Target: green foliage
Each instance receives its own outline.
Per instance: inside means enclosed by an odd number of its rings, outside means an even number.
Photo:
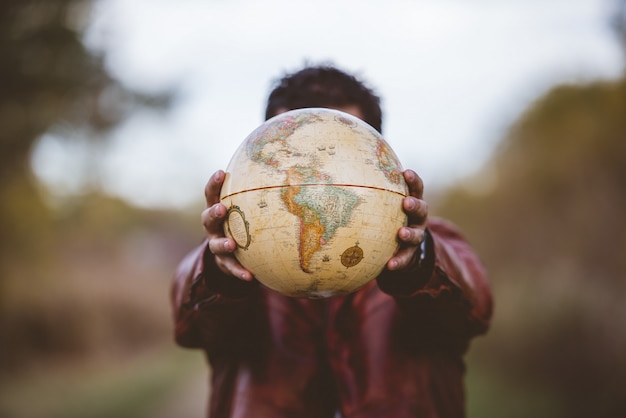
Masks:
[[[34,0],[7,0],[0,7],[0,52],[3,58],[3,64],[0,68],[0,77],[3,93],[0,100],[0,124],[3,128],[0,137],[2,177],[6,177],[16,170],[22,172],[31,147],[35,140],[53,124],[63,119],[77,122],[85,119],[103,125],[114,121],[98,118],[97,93],[112,82],[102,70],[100,58],[92,56],[81,43],[80,22],[87,18],[89,2],[73,0],[38,1]]]
[[[169,103],[169,94],[146,96],[129,91],[108,75],[103,64],[104,57],[87,49],[82,41],[83,31],[89,21],[93,2],[86,0],[6,0],[0,6],[0,107],[0,212],[0,370],[10,367],[17,369],[46,358],[91,352],[107,337],[132,345],[143,338],[149,340],[164,333],[155,318],[168,310],[161,300],[167,292],[167,283],[175,262],[170,256],[182,255],[176,243],[181,233],[173,233],[175,218],[155,212],[136,211],[126,205],[94,195],[80,197],[74,202],[65,202],[60,211],[53,211],[45,203],[30,170],[29,160],[32,148],[43,133],[55,131],[62,137],[78,137],[82,140],[97,141],[138,106],[165,109]],[[124,295],[131,291],[141,291],[141,281],[160,276],[158,283],[145,282],[143,305]],[[156,253],[170,252],[148,267],[149,251],[136,248],[140,244]],[[130,254],[138,256],[132,261]]]
[[[523,381],[537,381],[562,400],[566,417],[604,417],[621,416],[626,410],[626,390],[622,382],[626,379],[626,329],[620,323],[626,316],[626,307],[622,299],[626,291],[626,229],[623,222],[626,209],[626,80],[619,81],[557,87],[530,108],[513,127],[485,171],[442,196],[435,211],[456,221],[478,249],[491,275],[496,297],[496,314],[487,344],[480,346],[476,360],[481,366]],[[486,176],[491,187],[487,193],[481,186]]]
[[[82,41],[83,32],[90,18],[92,0],[4,0],[0,5],[0,128],[0,272],[0,276],[5,277],[5,260],[33,256],[41,240],[46,240],[45,220],[48,215],[32,177],[29,161],[32,148],[42,134],[54,130],[62,137],[77,137],[89,141],[101,140],[103,133],[115,126],[137,108],[148,106],[153,109],[167,109],[171,93],[144,95],[128,90],[108,75],[103,64],[104,57],[87,49]]]
[[[85,366],[102,363],[106,366],[124,359],[141,358],[142,354],[157,347],[172,347],[170,309],[167,297],[172,274],[178,261],[200,238],[197,215],[190,221],[181,214],[135,209],[122,202],[93,193],[65,201],[53,209],[46,204],[32,175],[29,162],[32,149],[44,133],[53,132],[65,140],[98,141],[106,137],[105,133],[138,108],[167,109],[171,93],[147,95],[129,91],[108,75],[103,65],[104,57],[87,49],[81,40],[94,2],[89,0],[6,0],[0,3],[0,203],[0,369],[1,393],[11,395],[0,397],[0,416],[93,416],[94,407],[104,416],[141,416],[140,411],[172,387],[173,377],[180,376],[176,361],[167,363],[167,371],[154,363],[142,370],[128,368],[139,375],[119,374],[128,384],[110,375],[112,384],[105,388],[100,380],[106,373],[91,377],[84,376]],[[77,370],[77,375],[69,379],[65,369]],[[72,390],[64,403],[63,389]]]
[[[23,369],[39,364],[45,364],[72,356],[76,358],[116,355],[171,340],[170,309],[167,298],[170,282],[177,263],[183,255],[199,241],[201,234],[197,230],[197,216],[189,217],[165,211],[135,209],[121,201],[97,195],[91,195],[77,200],[74,204],[69,203],[49,220],[47,241],[39,255],[32,253],[28,261],[13,260],[7,264],[0,308],[0,372]]]
[[[82,40],[83,32],[91,17],[92,0],[4,0],[0,5],[0,53],[2,60],[0,67],[0,148],[0,178],[4,180],[27,169],[27,162],[31,148],[40,135],[52,128],[59,129],[84,130],[91,140],[98,139],[99,134],[115,126],[137,106],[148,106],[154,109],[166,109],[170,103],[171,93],[147,95],[130,91],[109,76],[104,67],[104,56],[87,49]]]

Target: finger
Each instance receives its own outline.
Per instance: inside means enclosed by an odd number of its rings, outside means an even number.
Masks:
[[[251,281],[254,276],[239,263],[234,256],[230,255],[231,256],[216,256],[215,259],[217,266],[224,272],[244,281]]]
[[[418,246],[422,242],[425,233],[423,228],[419,227],[401,227],[398,232],[398,237],[400,241],[404,244],[411,246]]]
[[[227,255],[231,254],[236,249],[236,245],[233,239],[223,237],[225,238],[213,238],[208,241],[209,250],[210,250],[212,254],[217,255]]]
[[[396,253],[387,263],[387,269],[392,271],[396,270],[400,270],[408,268],[417,257],[417,247],[405,247]]]
[[[426,201],[417,198],[412,196],[406,196],[403,201],[403,208],[405,212],[409,218],[409,225],[425,225],[428,214],[428,205]]]
[[[220,193],[223,182],[225,178],[225,173],[221,170],[217,170],[211,177],[207,183],[205,187],[205,195],[206,203],[207,207],[210,207],[216,203],[220,202]]]
[[[408,169],[403,172],[409,191],[409,195],[413,196],[419,199],[421,199],[423,195],[423,184],[422,179],[412,170]]]
[[[201,215],[201,221],[208,235],[215,234],[223,236],[223,232],[222,227],[224,219],[227,214],[227,210],[225,206],[221,203],[217,203],[205,209],[204,209]]]
[[[236,277],[242,280],[249,281],[253,279],[253,275],[246,269],[242,266],[233,254],[233,251],[237,248],[234,240],[227,238],[217,238],[209,240],[209,250],[215,255],[214,259],[217,266],[225,273]]]

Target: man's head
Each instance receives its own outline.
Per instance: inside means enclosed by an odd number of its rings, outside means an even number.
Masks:
[[[331,108],[345,111],[359,117],[380,132],[382,132],[382,114],[379,97],[361,81],[354,76],[346,73],[330,65],[308,67],[287,75],[277,81],[268,99],[265,115],[267,119],[289,110],[311,107],[320,107]]]

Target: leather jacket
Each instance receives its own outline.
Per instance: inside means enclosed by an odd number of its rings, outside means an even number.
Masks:
[[[464,356],[472,337],[486,332],[492,315],[492,299],[490,287],[479,259],[455,227],[445,220],[429,220],[425,263],[412,273],[384,272],[375,280],[350,295],[320,300],[290,298],[268,289],[256,282],[244,282],[224,275],[214,264],[205,242],[186,257],[179,266],[172,289],[176,341],[180,346],[198,348],[206,352],[211,371],[211,385],[208,412],[210,418],[250,417],[255,418],[332,418],[340,415],[345,418],[464,417]]]

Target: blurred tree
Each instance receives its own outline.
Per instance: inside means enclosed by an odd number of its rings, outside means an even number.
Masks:
[[[3,0],[0,5],[0,122],[0,266],[23,253],[31,257],[38,243],[45,240],[47,212],[40,199],[33,181],[29,161],[32,148],[41,135],[51,129],[69,129],[82,132],[81,139],[93,141],[104,137],[103,133],[115,126],[138,104],[166,108],[170,97],[168,93],[146,96],[129,91],[108,75],[103,64],[103,57],[86,48],[81,38],[91,16],[92,0]]]
[[[3,129],[0,133],[1,178],[6,181],[18,172],[22,172],[28,159],[30,149],[39,136],[54,124],[61,122],[75,126],[85,126],[95,133],[109,129],[127,115],[132,105],[137,103],[163,106],[168,104],[169,94],[144,96],[129,91],[108,75],[103,64],[103,57],[87,49],[82,42],[82,34],[89,21],[92,1],[84,0],[4,0],[0,6],[0,49],[3,59],[0,68],[1,95],[0,100],[0,123]]]
[[[88,229],[73,239],[66,224],[53,221],[52,213],[43,201],[30,167],[31,152],[40,137],[51,130],[67,140],[102,141],[106,133],[136,109],[148,107],[160,111],[168,109],[172,92],[144,94],[131,91],[107,74],[102,54],[87,49],[81,38],[90,21],[95,0],[3,0],[0,4],[0,335],[0,369],[13,361],[20,351],[25,356],[37,345],[41,353],[52,348],[51,341],[66,343],[80,337],[66,335],[72,328],[62,318],[75,318],[74,312],[60,291],[56,298],[39,296],[46,288],[44,283],[71,275],[67,266],[60,267],[61,263],[75,260],[63,260],[62,246],[74,245],[77,238],[84,248],[88,239],[98,242],[103,235],[90,237]],[[99,218],[103,228],[119,221]],[[43,300],[44,304],[35,307],[34,302]],[[50,307],[61,313],[54,314]]]
[[[626,77],[616,81],[596,82],[586,85],[565,85],[554,88],[527,110],[513,126],[484,170],[443,195],[434,210],[457,221],[477,247],[491,275],[496,295],[496,317],[486,344],[477,346],[477,362],[513,380],[540,387],[559,397],[564,418],[626,416],[626,329],[623,325],[626,309],[623,298],[626,293],[626,231],[624,220],[626,209]],[[626,0],[619,0],[611,23],[626,54]]]
[[[626,316],[626,307],[622,299],[626,291],[626,230],[623,222],[626,210],[626,78],[618,81],[556,87],[528,110],[512,128],[485,171],[444,196],[437,211],[457,221],[475,244],[483,257],[494,282],[497,313],[483,360],[504,374],[548,386],[563,398],[567,417],[614,417],[626,414],[626,332],[621,320]]]

